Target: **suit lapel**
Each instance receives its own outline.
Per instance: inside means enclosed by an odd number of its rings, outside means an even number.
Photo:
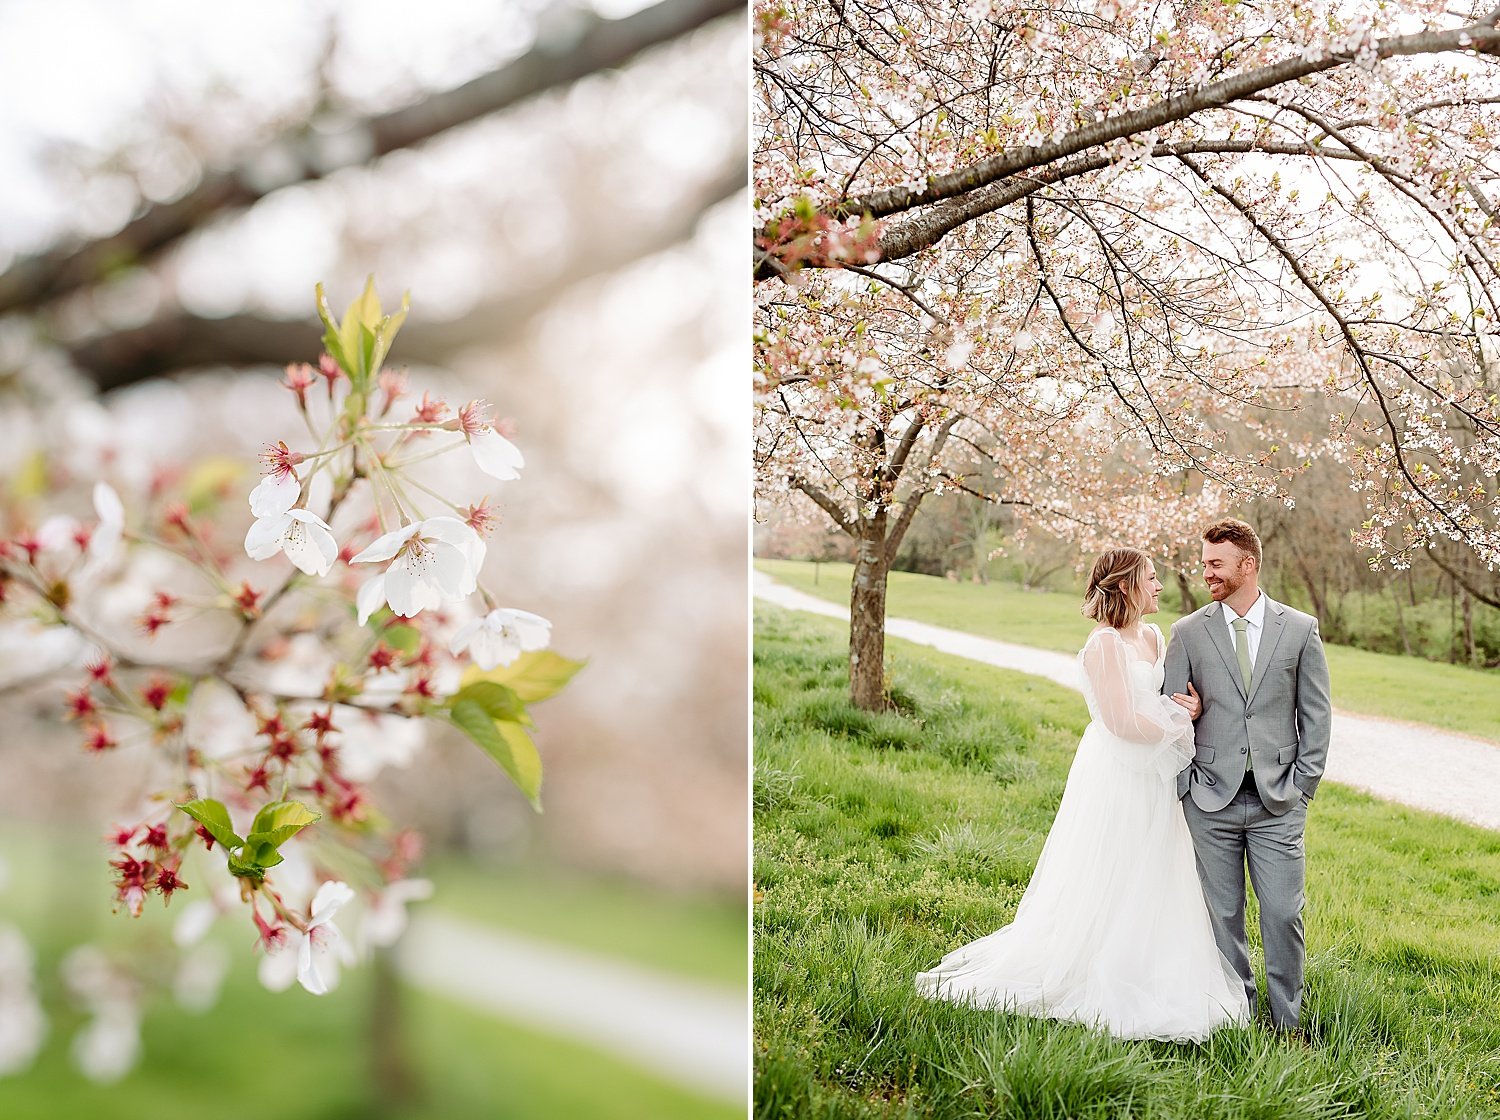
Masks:
[[[1237,658],[1222,616],[1219,603],[1213,602],[1205,611],[1204,618],[1211,640],[1217,649],[1230,676],[1243,698],[1248,699],[1242,679]]]
[[[1285,627],[1284,610],[1280,604],[1272,600],[1267,595],[1263,620],[1263,630],[1258,647],[1247,704],[1252,699],[1265,676]]]

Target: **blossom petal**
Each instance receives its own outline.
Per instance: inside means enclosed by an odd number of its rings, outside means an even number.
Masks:
[[[303,937],[298,953],[296,978],[305,990],[316,995],[326,994],[329,989],[324,977],[320,974],[317,957],[320,953],[315,956],[311,936]]]
[[[470,439],[470,448],[475,460],[481,471],[499,480],[514,480],[520,478],[519,469],[524,466],[523,456],[516,446],[493,430],[486,428],[474,434]]]
[[[331,880],[323,883],[319,888],[312,902],[309,930],[328,921],[344,905],[355,897],[355,891],[343,881]]]
[[[446,599],[459,599],[473,592],[476,585],[475,574],[464,551],[457,547],[440,541],[432,541],[428,546],[430,557],[425,582],[439,590]]]
[[[449,644],[450,653],[456,656],[467,646],[483,624],[483,618],[476,618],[466,624],[453,634]]]
[[[101,481],[94,485],[92,497],[93,505],[101,524],[119,526],[123,525],[124,517],[123,505],[116,491],[109,485]]]
[[[481,668],[486,670],[510,664],[520,655],[520,647],[503,632],[484,628],[475,638],[470,647],[470,654],[474,663]]]
[[[296,503],[302,489],[299,480],[291,473],[269,475],[250,492],[249,502],[252,512],[257,518],[272,517],[287,513]]]
[[[465,522],[457,518],[445,515],[429,518],[420,523],[421,537],[440,540],[463,549],[479,538],[475,530]]]
[[[283,514],[275,516],[257,519],[252,525],[247,533],[244,544],[245,550],[249,557],[256,560],[268,559],[282,548],[281,539],[286,530],[293,522],[289,516]]]
[[[522,650],[536,650],[545,648],[550,642],[551,623],[547,619],[528,611],[512,608],[504,608],[493,613],[505,615],[506,622],[518,636]]]
[[[385,574],[381,573],[373,577],[362,585],[357,595],[356,604],[358,612],[358,624],[364,626],[369,618],[385,601]]]
[[[321,527],[300,519],[293,519],[288,515],[286,528],[281,539],[281,549],[301,571],[311,575],[324,576],[330,569],[338,551],[331,533]]]
[[[385,577],[386,598],[392,612],[403,617],[412,617],[424,609],[434,608],[442,604],[442,596],[434,587],[414,574],[407,562],[407,557],[404,553],[387,571]]]
[[[350,563],[362,563],[383,561],[392,558],[409,539],[417,533],[421,523],[410,523],[379,537],[351,559]]]
[[[296,508],[288,511],[287,515],[294,519],[310,525],[315,525],[332,534],[331,526],[321,517],[304,508]]]
[[[90,538],[88,546],[89,562],[84,570],[83,575],[91,575],[112,560],[122,538],[124,518],[123,504],[115,490],[106,483],[97,482],[93,491],[93,504],[99,520]]]

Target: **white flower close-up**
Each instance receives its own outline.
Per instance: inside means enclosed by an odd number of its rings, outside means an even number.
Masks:
[[[282,479],[272,476],[262,481],[252,492],[250,498],[251,507],[257,518],[248,531],[244,543],[245,551],[253,560],[264,560],[282,551],[304,573],[320,576],[326,575],[338,554],[338,546],[326,521],[306,509],[292,507],[300,493],[300,483],[289,475]]]
[[[384,602],[396,614],[405,618],[473,593],[486,548],[483,540],[470,526],[455,517],[441,516],[411,523],[381,536],[352,558],[351,563],[371,563],[392,560],[387,570],[363,584],[356,599],[361,626]]]
[[[261,983],[270,990],[281,991],[289,987],[294,979],[311,994],[322,995],[336,987],[340,977],[340,966],[353,964],[356,958],[352,948],[332,919],[338,910],[355,896],[353,889],[341,881],[328,881],[320,886],[313,900],[306,932],[288,928],[286,942],[282,947],[264,957],[257,972]]]
[[[546,648],[550,641],[551,621],[530,612],[512,608],[497,608],[481,618],[472,620],[457,631],[450,640],[450,652],[456,656],[467,647],[473,662],[481,668],[488,669],[511,664],[521,653]]]

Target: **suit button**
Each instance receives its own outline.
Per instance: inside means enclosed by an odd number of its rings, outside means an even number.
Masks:
[[[1240,753],[1244,754],[1247,753],[1247,748],[1241,748]]]

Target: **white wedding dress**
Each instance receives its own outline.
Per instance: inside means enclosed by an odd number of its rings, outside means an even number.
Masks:
[[[1197,874],[1192,842],[1176,792],[1176,776],[1193,756],[1193,729],[1186,711],[1161,694],[1165,644],[1159,628],[1150,626],[1158,650],[1154,662],[1139,658],[1114,628],[1097,628],[1079,654],[1091,721],[1079,744],[1053,825],[1012,924],[949,953],[933,970],[916,975],[917,990],[930,997],[1088,1024],[1118,1037],[1200,1041],[1226,1023],[1249,1021],[1243,985],[1217,949]]]

